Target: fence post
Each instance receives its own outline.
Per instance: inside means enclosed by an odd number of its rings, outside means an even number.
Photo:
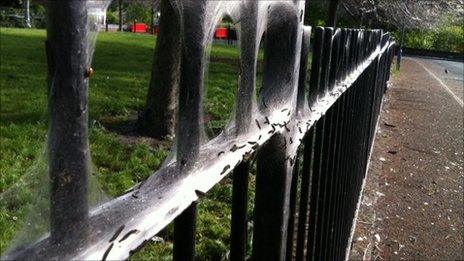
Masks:
[[[304,254],[306,243],[306,235],[308,219],[308,208],[310,188],[310,182],[312,163],[313,150],[313,146],[315,131],[315,127],[312,127],[309,132],[304,139],[304,144],[303,167],[301,175],[301,182],[300,197],[299,206],[297,238],[296,247],[296,260],[300,261],[304,259]]]
[[[230,260],[246,260],[246,250],[248,237],[247,232],[247,228],[248,220],[247,216],[248,198],[248,187],[250,163],[248,162],[243,162],[235,168],[233,175],[233,184],[232,207],[231,233],[230,254]]]
[[[241,127],[236,130],[237,134],[245,133],[249,130],[252,112],[256,81],[257,56],[259,47],[259,42],[256,38],[258,33],[258,1],[243,1],[241,5],[240,14],[241,24],[246,26],[241,26],[240,63],[240,69],[239,86],[236,97],[236,116],[235,114],[236,125]]]
[[[187,209],[174,220],[174,237],[173,260],[176,261],[193,261],[195,254],[195,235],[196,231],[197,209],[197,202],[193,202]]]
[[[289,210],[289,201],[290,189],[292,178],[292,171],[293,167],[287,157],[285,146],[284,136],[280,135],[274,135],[264,147],[260,151],[258,155],[255,198],[254,226],[252,260],[284,260],[286,253],[286,247]]]
[[[402,58],[403,47],[404,43],[405,33],[405,25],[403,24],[401,32],[401,38],[399,48],[397,50],[397,70],[400,70]]]
[[[207,0],[192,1],[193,4],[182,10],[182,38],[183,36],[181,55],[181,61],[182,67],[180,76],[178,124],[177,131],[177,161],[182,168],[187,167],[191,167],[195,162],[198,155],[202,132],[203,117],[202,113],[205,63],[205,30],[206,10]]]
[[[49,173],[51,185],[51,242],[58,246],[64,247],[63,251],[70,251],[85,243],[88,232],[88,211],[87,180],[90,171],[89,167],[88,122],[88,108],[87,97],[89,69],[88,59],[87,28],[87,10],[86,1],[76,0],[72,1],[48,1],[48,13],[47,48],[49,68],[49,107],[50,119],[48,143],[49,155]]]

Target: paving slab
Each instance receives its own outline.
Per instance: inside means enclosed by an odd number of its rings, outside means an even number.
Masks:
[[[461,79],[460,83],[446,72],[447,64],[439,62],[413,58],[403,59],[401,72],[394,76],[384,102],[361,205],[353,238],[350,256],[350,260],[463,260],[464,209],[464,164],[463,143],[464,137],[462,95],[462,72],[458,72],[462,64],[453,69]]]

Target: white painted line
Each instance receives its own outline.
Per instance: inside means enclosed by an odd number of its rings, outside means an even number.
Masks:
[[[464,107],[464,104],[462,100],[454,93],[451,90],[444,82],[433,73],[425,66],[420,62],[416,60],[413,60],[417,63],[423,67],[431,76],[435,78],[446,91],[456,100],[461,107]]]

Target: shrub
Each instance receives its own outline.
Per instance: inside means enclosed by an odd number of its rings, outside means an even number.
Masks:
[[[447,51],[460,53],[464,52],[464,26],[453,25],[455,26],[444,26],[439,29],[435,36],[435,40],[433,45],[433,49],[443,51]]]
[[[426,49],[433,49],[433,47],[435,40],[435,36],[433,31],[429,30],[412,30],[406,34],[405,40],[405,44],[406,46],[411,48]]]
[[[119,23],[119,19],[118,15],[114,12],[112,12],[108,10],[107,15],[107,20],[108,24],[117,24]]]
[[[129,23],[133,23],[133,21],[135,21],[144,23],[149,24],[151,23],[151,12],[150,8],[147,8],[144,4],[138,3],[132,3],[127,7],[126,16],[126,22]]]
[[[2,7],[0,9],[0,27],[15,27],[20,28],[24,27],[24,11],[22,8]],[[45,8],[41,5],[36,5],[31,6],[31,24],[33,28],[45,28],[46,24],[45,13]]]

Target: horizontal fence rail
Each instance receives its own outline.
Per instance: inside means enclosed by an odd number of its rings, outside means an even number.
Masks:
[[[210,189],[227,175],[233,173],[233,194],[230,255],[232,260],[245,260],[248,240],[247,229],[248,176],[251,168],[250,156],[256,155],[257,161],[252,260],[337,260],[346,258],[353,221],[367,167],[383,96],[386,90],[395,43],[390,35],[379,30],[366,30],[317,27],[313,30],[303,25],[304,1],[221,1],[187,0],[170,2],[177,8],[182,24],[182,40],[178,128],[173,157],[144,182],[125,194],[94,208],[89,208],[86,196],[89,153],[87,134],[87,79],[86,70],[89,66],[85,31],[86,8],[84,1],[50,1],[47,49],[51,87],[50,99],[51,113],[50,130],[54,137],[49,143],[51,188],[51,232],[34,244],[15,249],[5,255],[5,259],[86,259],[99,260],[124,259],[174,220],[174,245],[173,256],[175,260],[194,260],[197,202]],[[230,125],[214,139],[203,141],[202,101],[207,52],[205,47],[212,39],[215,26],[225,14],[240,22],[240,76],[235,114]],[[263,87],[258,100],[254,101],[255,94],[257,54],[262,38],[264,42],[264,64]],[[312,48],[311,68],[306,68],[311,44]]]

